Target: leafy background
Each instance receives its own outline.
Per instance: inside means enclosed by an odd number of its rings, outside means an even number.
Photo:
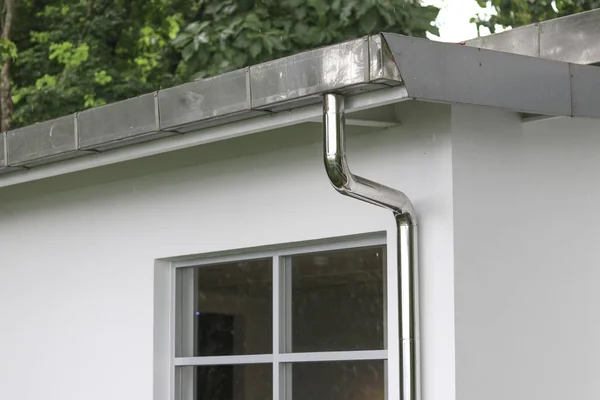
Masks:
[[[439,11],[436,7],[422,5],[419,0],[58,0],[2,0],[0,47],[0,127],[2,131],[65,115],[88,108],[120,100],[188,81],[218,74],[324,45],[382,31],[425,37],[426,33],[439,34],[434,23]],[[491,0],[498,14],[486,20],[475,16],[472,22],[493,29],[495,25],[515,26],[597,7],[600,0],[558,0],[554,2],[542,0]],[[476,0],[483,6],[486,0]]]

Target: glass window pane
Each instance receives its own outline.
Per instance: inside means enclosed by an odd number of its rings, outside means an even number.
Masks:
[[[292,281],[292,352],[300,352],[364,350],[384,349],[384,271],[385,247],[374,247],[300,255],[291,257]]]
[[[374,361],[356,361],[309,363],[292,364],[292,386],[293,400],[384,400],[385,396],[384,361],[378,360]]]
[[[272,384],[272,364],[250,364],[248,365],[226,365],[187,367],[179,367],[177,373],[180,377],[181,387],[177,390],[181,400],[271,400],[273,391]]]
[[[181,296],[178,315],[182,322],[178,326],[181,331],[177,337],[181,342],[177,356],[212,356],[262,354],[272,354],[272,259],[265,259],[181,269],[178,281]]]

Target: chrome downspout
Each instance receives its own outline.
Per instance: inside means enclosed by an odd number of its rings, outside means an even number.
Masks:
[[[413,206],[405,194],[397,190],[352,174],[347,164],[345,149],[345,122],[344,97],[336,94],[325,94],[324,99],[324,160],[327,174],[334,188],[340,193],[384,208],[392,211],[397,224],[398,236],[398,282],[400,350],[400,390],[401,400],[420,400],[420,369],[419,336],[418,281],[418,271],[416,255],[416,242],[417,226]]]

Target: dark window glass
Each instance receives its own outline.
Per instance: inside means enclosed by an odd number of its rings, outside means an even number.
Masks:
[[[210,366],[182,367],[179,372],[184,375],[193,374],[189,386],[181,388],[182,397],[195,400],[272,400],[272,364],[251,364],[249,365],[222,365]]]
[[[179,353],[183,356],[215,356],[261,354],[272,354],[272,260],[268,259],[245,261],[216,265],[187,268],[181,272],[182,297],[181,304],[194,304],[193,309],[182,306],[179,312],[186,314],[181,316],[182,324],[180,328],[179,339],[182,343]]]
[[[292,280],[292,352],[300,352],[370,350],[384,348],[384,247],[372,247],[294,256],[291,258]]]
[[[292,364],[292,384],[293,400],[384,400],[385,396],[384,380],[384,369],[383,361],[356,361],[305,363]]]

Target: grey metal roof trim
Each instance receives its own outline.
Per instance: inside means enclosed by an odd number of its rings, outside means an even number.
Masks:
[[[410,97],[418,100],[451,103],[458,103],[496,107],[531,114],[582,117],[600,117],[600,67],[572,64],[564,62],[495,51],[456,44],[435,42],[393,34],[383,34],[397,64],[403,82]]]
[[[497,34],[465,41],[465,45],[493,50],[581,64],[595,64],[600,63],[600,9],[597,9],[513,29]]]
[[[381,35],[374,35],[302,53],[199,81],[193,82],[84,111],[76,114],[10,131],[0,137],[0,143],[5,148],[0,159],[0,173],[77,157],[94,152],[99,152],[249,118],[320,102],[322,93],[334,91],[346,94],[353,94],[401,85],[397,69]]]
[[[321,102],[323,93],[333,92],[350,95],[403,85],[411,98],[427,101],[471,104],[498,107],[532,114],[599,117],[600,68],[587,66],[575,66],[567,63],[413,38],[392,34],[379,34],[305,52],[200,81],[190,83],[88,110],[69,116],[10,131],[0,137],[0,147],[4,147],[0,161],[0,173],[31,167],[165,137]]]

